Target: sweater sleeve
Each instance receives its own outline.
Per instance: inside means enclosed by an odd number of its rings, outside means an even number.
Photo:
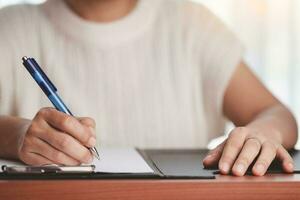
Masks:
[[[215,112],[221,115],[223,110],[223,105],[224,95],[230,80],[236,68],[242,60],[243,52],[243,47],[241,43],[234,33],[229,30],[223,23],[222,21],[209,11],[205,9],[203,12],[206,17],[205,34],[203,46],[202,50],[202,73],[204,90],[204,95],[206,104],[214,104]]]
[[[204,106],[208,127],[214,127],[211,131],[209,140],[210,139],[220,136],[224,130],[224,126],[226,119],[223,114],[223,104],[225,91],[234,72],[237,67],[242,60],[244,49],[243,45],[233,32],[217,17],[203,5],[192,3],[185,7],[188,11],[189,19],[191,19],[194,31],[196,33],[195,37],[196,45],[195,51],[197,55],[196,58],[200,68],[202,89]],[[219,124],[215,125],[217,121]]]
[[[224,96],[229,83],[238,65],[241,63],[244,50],[240,41],[217,17],[207,10],[204,11],[207,21],[205,28],[206,35],[203,44],[205,48],[203,48],[202,56],[203,69],[202,67],[203,88],[204,104],[205,102],[206,113],[208,117],[208,123],[214,123],[214,120],[219,121],[217,132],[212,133],[210,139],[217,137],[223,134],[226,119],[223,113]]]

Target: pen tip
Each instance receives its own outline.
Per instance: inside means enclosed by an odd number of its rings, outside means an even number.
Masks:
[[[100,159],[99,155],[94,156],[98,159],[96,160],[100,160]]]
[[[99,161],[100,159],[100,157],[98,152],[96,148],[95,147],[90,149],[94,157],[98,159]]]

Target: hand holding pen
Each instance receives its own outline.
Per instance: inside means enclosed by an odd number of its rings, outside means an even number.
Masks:
[[[23,64],[53,104],[57,110],[50,108],[42,108],[36,115],[32,121],[25,135],[22,146],[19,151],[19,156],[21,160],[28,164],[35,165],[53,164],[72,165],[77,165],[83,163],[88,163],[92,162],[94,156],[99,159],[98,153],[95,147],[96,143],[95,124],[94,120],[90,118],[75,118],[57,94],[57,89],[37,64],[34,59],[23,57]]]

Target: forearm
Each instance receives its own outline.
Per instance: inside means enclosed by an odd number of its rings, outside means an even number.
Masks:
[[[297,124],[295,119],[291,112],[284,106],[280,104],[271,107],[261,112],[259,115],[255,117],[253,121],[246,126],[253,129],[253,130],[257,130],[257,133],[262,134],[268,138],[274,139],[280,142],[284,147],[288,149],[293,148],[297,141],[298,131]]]
[[[17,159],[18,157],[18,152],[22,142],[25,134],[29,126],[31,121],[29,120],[15,117],[5,116],[0,116],[0,157],[3,158],[8,158]]]

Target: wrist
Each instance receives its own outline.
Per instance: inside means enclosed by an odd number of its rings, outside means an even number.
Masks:
[[[16,147],[14,152],[14,156],[15,158],[19,159],[19,154],[24,141],[25,136],[31,124],[31,120],[24,119],[20,119],[23,121],[20,121],[17,137],[16,143]]]
[[[0,126],[1,130],[0,139],[0,156],[4,158],[13,159],[18,159],[18,154],[21,147],[23,143],[24,137],[31,122],[30,120],[14,117],[6,116],[2,116],[4,117],[0,117]]]

